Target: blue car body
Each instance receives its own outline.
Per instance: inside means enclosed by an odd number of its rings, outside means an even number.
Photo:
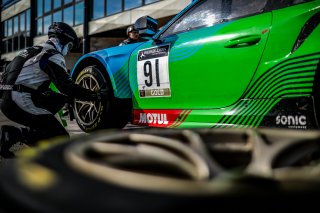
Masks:
[[[131,54],[136,48],[142,44],[141,42],[133,44],[130,45],[113,47],[89,53],[83,56],[78,60],[73,69],[71,73],[71,77],[78,73],[76,71],[80,62],[90,59],[95,59],[99,61],[105,68],[105,70],[110,78],[112,85],[115,97],[124,99],[127,98],[132,98],[132,94],[130,89],[129,80],[129,59]]]
[[[74,67],[71,73],[71,77],[77,74],[78,68],[79,63],[88,59],[92,59],[92,58],[97,60],[104,66],[107,73],[110,78],[112,85],[115,97],[124,99],[127,98],[132,98],[132,93],[130,88],[129,73],[129,60],[132,52],[141,45],[146,42],[141,42],[137,43],[123,46],[119,46],[108,48],[83,55],[77,62]],[[183,10],[179,13],[160,30],[154,37],[155,37],[159,34],[183,14],[191,7],[200,0],[196,0],[191,3]]]

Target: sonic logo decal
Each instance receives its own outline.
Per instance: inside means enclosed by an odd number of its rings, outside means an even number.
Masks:
[[[280,116],[280,115],[276,117],[276,124],[279,125],[288,126],[288,128],[301,129],[306,129],[307,127],[307,117],[303,115],[293,115],[295,116],[289,115],[284,115]]]

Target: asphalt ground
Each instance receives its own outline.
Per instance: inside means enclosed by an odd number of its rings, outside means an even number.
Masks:
[[[67,124],[66,128],[68,131],[71,137],[81,134],[85,134],[78,126],[75,120],[71,121],[68,118],[67,120]],[[0,126],[6,125],[21,126],[20,124],[10,121],[0,110]],[[26,148],[26,145],[23,144],[19,142],[20,143],[15,144],[11,149],[13,151],[18,151],[24,148]],[[3,163],[8,160],[3,159],[0,155],[0,163]]]
[[[82,134],[87,134],[80,129],[75,119],[71,121],[70,120],[68,116],[64,117],[67,123],[67,126],[65,127],[69,133],[71,138]],[[5,125],[21,126],[21,125],[11,121],[8,119],[6,117],[0,110],[0,126]],[[19,142],[12,147],[11,150],[15,152],[27,147],[27,146]],[[124,129],[142,128],[129,123],[122,129],[126,130]],[[6,159],[3,159],[0,155],[0,164],[2,164],[9,160]],[[1,103],[1,99],[0,101]]]
[[[70,135],[85,134],[78,126],[75,120],[71,121],[68,119],[66,119],[67,123],[66,129],[67,129],[70,134]],[[0,126],[5,125],[21,126],[21,125],[11,121],[7,119],[5,115],[0,111]]]

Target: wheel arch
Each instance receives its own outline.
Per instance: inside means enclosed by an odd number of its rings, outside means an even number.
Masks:
[[[119,94],[118,85],[118,83],[116,79],[115,80],[115,76],[111,71],[107,64],[102,58],[95,56],[96,57],[91,56],[84,58],[83,58],[79,61],[76,64],[71,73],[71,77],[74,79],[85,67],[92,66],[97,66],[102,72],[102,73],[106,78],[109,82],[106,83],[109,83],[113,90],[114,97],[119,98],[128,98],[126,97],[121,97],[121,94]]]

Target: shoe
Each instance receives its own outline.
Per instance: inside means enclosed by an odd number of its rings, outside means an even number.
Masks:
[[[14,153],[10,151],[10,149],[13,145],[21,140],[22,136],[21,131],[19,128],[12,126],[5,125],[1,127],[0,140],[0,155],[4,158],[14,158],[15,156],[15,154]]]

